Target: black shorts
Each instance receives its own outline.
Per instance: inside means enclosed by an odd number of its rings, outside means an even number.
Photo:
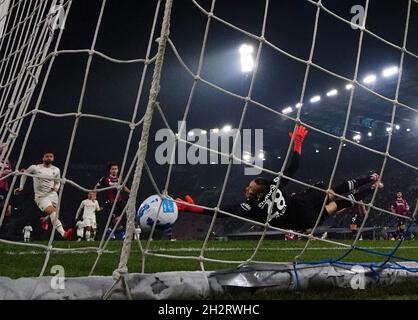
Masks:
[[[272,220],[271,225],[279,228],[295,230],[305,230],[314,227],[321,212],[321,210],[327,195],[326,193],[312,188],[308,188],[302,192],[295,194],[288,198],[288,207],[285,215],[276,221]],[[315,184],[315,186],[322,189],[328,189],[322,181]],[[327,212],[324,210],[320,223],[324,221],[328,216]]]

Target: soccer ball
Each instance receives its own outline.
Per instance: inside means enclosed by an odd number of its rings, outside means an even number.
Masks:
[[[140,225],[141,229],[145,231],[150,231],[155,221],[157,221],[155,229],[161,230],[165,230],[173,226],[176,221],[178,217],[178,209],[176,203],[170,198],[162,200],[159,195],[152,195],[145,200],[141,205],[138,210],[136,216],[136,223]]]

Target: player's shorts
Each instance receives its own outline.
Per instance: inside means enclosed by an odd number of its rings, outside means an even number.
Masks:
[[[301,231],[314,227],[321,212],[322,207],[327,194],[321,191],[311,188],[309,188],[302,192],[295,194],[288,198],[287,205],[288,205],[286,215],[276,221],[272,220],[271,225],[275,227],[286,229]],[[327,189],[326,185],[322,182],[313,184],[317,187],[323,189]],[[328,216],[326,211],[324,208],[320,223],[322,223]]]
[[[97,226],[96,219],[95,217],[88,217],[84,218],[83,216],[83,221],[85,225],[85,227],[93,227],[91,228],[96,229]]]
[[[56,192],[52,192],[43,197],[35,198],[35,201],[37,205],[42,212],[44,212],[47,207],[52,206],[57,207],[58,203],[58,195]]]

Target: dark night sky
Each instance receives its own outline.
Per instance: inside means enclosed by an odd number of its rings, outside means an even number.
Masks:
[[[156,4],[154,0],[110,0],[106,6],[95,50],[119,59],[144,58]],[[143,64],[116,64],[94,56],[82,112],[108,116],[130,121],[143,68]],[[126,126],[92,119],[81,119],[71,158],[68,176],[86,187],[92,187],[105,172],[106,163],[111,160],[121,162],[129,131]],[[298,102],[306,67],[265,45],[262,52],[252,99],[280,111],[284,107]],[[304,0],[272,0],[270,4],[265,36],[272,44],[302,59],[307,59],[310,51],[316,6]],[[202,74],[203,78],[237,94],[245,95],[248,89],[249,79],[240,73],[238,48],[244,41],[257,46],[256,41],[214,20],[210,29]],[[319,70],[312,68],[307,85],[302,121],[329,132],[343,128],[350,94],[343,90],[346,83]],[[323,12],[320,17],[314,62],[347,78],[353,78],[360,32]],[[43,110],[60,113],[76,111],[88,54],[66,54],[57,58],[41,104]],[[244,103],[199,82],[188,119],[188,128],[214,128],[229,123],[237,127]],[[206,23],[206,17],[188,0],[175,0],[172,15],[171,38],[188,66],[196,71]],[[56,150],[57,166],[63,166],[74,119],[38,116],[24,157],[23,166],[38,162],[40,149],[50,147]],[[182,117],[193,81],[174,57],[172,50],[168,49],[162,77],[160,101],[170,123],[173,128]],[[250,104],[243,127],[264,129],[265,150],[268,158],[264,166],[277,171],[283,163],[276,157],[286,152],[288,144],[287,132],[293,128],[293,123]],[[69,16],[60,49],[81,49],[90,48],[102,0],[75,0]],[[176,196],[192,193],[204,200],[204,194],[199,190],[220,190],[226,170],[226,165],[202,166],[175,166],[170,192]],[[367,28],[382,37],[398,45],[402,44],[406,16],[407,0],[384,1],[371,0]],[[312,131],[306,142],[302,167],[297,177],[305,181],[320,178],[327,180],[334,164],[338,142]],[[260,34],[264,10],[264,1],[217,0],[214,14],[251,33]],[[380,73],[386,66],[399,65],[400,52],[366,34],[364,41],[359,72],[360,78],[371,72]],[[396,120],[402,127],[402,132],[395,133],[393,154],[405,161],[417,166],[417,151],[418,114],[400,108]],[[389,123],[392,109],[392,105],[361,89],[355,94],[349,129],[362,131],[364,136],[368,129],[356,127],[356,119],[362,116]],[[344,150],[337,172],[337,178],[349,174],[359,174],[382,166],[383,158],[354,146],[349,146]],[[417,108],[418,59],[406,56],[404,78],[401,84],[400,101]],[[353,5],[364,4],[362,0],[324,0],[323,5],[346,19],[351,19],[350,9]],[[242,175],[243,166],[234,166],[226,198],[237,198],[249,178]],[[418,4],[413,3],[408,49],[418,55]],[[153,172],[161,189],[169,166],[157,166],[154,162],[155,143],[151,143],[148,158]],[[388,136],[379,128],[374,137],[361,143],[384,152]],[[379,77],[379,83],[374,90],[391,98],[395,95],[396,79],[383,80]],[[333,87],[339,88],[341,94],[333,99],[325,99],[318,105],[310,105],[308,101],[314,94],[324,94]],[[149,90],[152,68],[149,68],[137,119],[143,115]],[[67,186],[72,199],[68,207],[76,206],[84,194]],[[153,192],[147,176],[139,198],[143,199]],[[165,126],[157,114],[153,123],[153,132]],[[130,160],[138,142],[140,131],[136,130],[130,153]],[[401,167],[389,160],[387,170],[394,173]],[[207,11],[210,7],[211,0],[197,0]],[[162,14],[161,10],[157,29],[159,34]],[[412,128],[411,134],[403,132],[407,126]],[[410,169],[411,175],[418,176],[414,170]],[[315,149],[321,149],[321,154],[315,154]],[[334,146],[333,151],[328,151],[328,146]],[[153,55],[157,48],[154,40]]]

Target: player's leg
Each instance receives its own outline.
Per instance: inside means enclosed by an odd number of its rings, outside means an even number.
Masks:
[[[91,235],[90,240],[93,241],[95,240],[95,238],[97,227],[97,223],[95,217],[92,221],[91,231]]]
[[[329,196],[330,201],[332,201],[336,198],[334,194],[339,194],[341,195],[352,192],[356,189],[368,183],[374,183],[380,180],[380,176],[376,173],[374,173],[368,176],[365,176],[350,180],[348,180],[343,183],[336,186],[334,186],[330,189],[332,190]]]
[[[80,242],[82,240],[84,231],[84,228],[77,227],[77,241]]]
[[[85,231],[85,233],[86,241],[90,241],[91,235],[91,226],[89,225],[90,226],[86,226]]]
[[[352,201],[360,201],[367,197],[368,195],[373,194],[375,188],[379,188],[379,189],[383,188],[383,184],[378,181],[372,186],[372,187],[364,189],[354,194],[350,194],[346,197],[350,199],[351,200],[341,199],[337,199],[328,203],[326,206],[326,210],[329,215],[332,215],[337,213],[343,210],[352,207],[355,203]]]
[[[51,220],[52,224],[55,228],[57,231],[63,238],[68,239],[70,238],[73,232],[71,228],[66,231],[64,229],[60,220],[58,219],[56,211],[56,205],[58,201],[58,199],[57,195],[51,195],[41,199],[38,201],[38,205],[40,209],[48,215]]]

